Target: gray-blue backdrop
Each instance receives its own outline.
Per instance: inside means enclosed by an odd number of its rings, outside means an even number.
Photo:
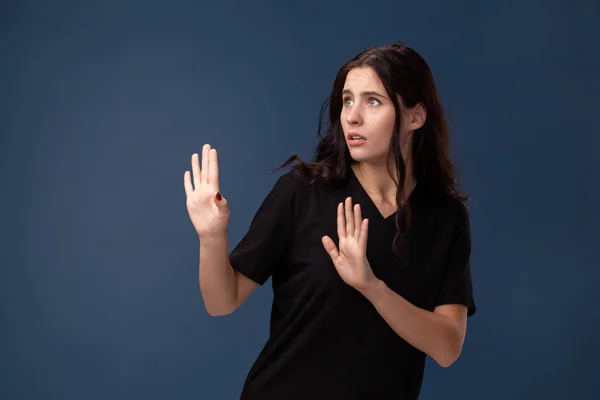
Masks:
[[[33,1],[5,2],[0,7],[0,165],[1,169],[0,322],[0,399],[234,399],[267,336],[271,292],[268,284],[231,316],[211,319],[203,308],[197,281],[198,242],[187,216],[182,178],[192,153],[208,142],[220,151],[223,194],[229,199],[233,214],[229,234],[234,246],[277,176],[267,172],[295,152],[309,158],[314,144],[319,110],[339,66],[365,47],[403,39],[426,57],[434,71],[452,129],[454,155],[471,202],[473,234],[472,264],[478,315],[469,321],[468,337],[461,359],[447,370],[428,363],[422,399],[548,399],[591,398],[598,362],[598,262],[600,185],[599,154],[600,59],[598,53],[600,3],[594,0],[505,2],[389,1],[368,2],[196,1]]]

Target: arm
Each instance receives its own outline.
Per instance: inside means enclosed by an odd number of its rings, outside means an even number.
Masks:
[[[276,266],[280,264],[291,239],[293,215],[292,210],[295,189],[297,181],[292,174],[280,178],[263,201],[253,218],[248,230],[234,249],[228,255],[228,239],[225,229],[218,234],[207,235],[200,238],[200,254],[199,273],[200,287],[207,311],[213,316],[230,314],[246,300],[257,287],[265,283]],[[224,207],[225,202],[224,198],[217,203]]]
[[[203,238],[200,240],[199,269],[199,283],[205,306],[208,313],[212,316],[226,315],[231,313],[244,302],[257,287],[258,284],[249,279],[239,272],[234,270],[229,262],[228,245],[228,239],[226,234],[220,237]]]
[[[374,280],[372,284],[361,290],[362,294],[370,301],[379,313],[395,332],[410,344],[430,356],[442,367],[448,367],[458,358],[462,350],[466,332],[467,310],[466,306],[456,304],[444,305],[439,306],[432,312],[416,307],[392,290],[382,280]]]
[[[451,247],[446,277],[438,302],[439,306],[432,312],[416,307],[392,290],[374,275],[366,256],[366,246],[368,234],[368,220],[362,218],[359,204],[354,206],[349,198],[338,206],[338,226],[339,248],[329,236],[323,236],[323,244],[341,278],[348,284],[364,295],[372,304],[394,331],[411,345],[427,354],[443,367],[451,365],[460,355],[465,338],[466,324],[469,308],[460,304],[464,301],[467,284],[471,279],[465,280],[467,276],[470,247],[470,240],[468,224],[461,225]]]
[[[256,289],[256,284],[232,268],[227,250],[228,246],[228,240],[226,230],[229,220],[230,213],[227,201],[221,194],[219,188],[219,180],[218,157],[217,151],[207,144],[202,148],[202,170],[198,153],[192,155],[193,184],[191,171],[186,171],[184,175],[184,186],[186,194],[186,206],[192,222],[200,240],[199,263],[199,283],[202,296],[208,313],[212,316],[230,314]]]

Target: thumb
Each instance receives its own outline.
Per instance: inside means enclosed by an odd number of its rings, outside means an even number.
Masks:
[[[335,244],[332,239],[328,236],[323,236],[322,239],[322,243],[326,251],[330,256],[334,261],[338,256],[339,258],[339,252]]]
[[[214,197],[215,202],[218,207],[221,208],[226,208],[227,206],[227,200],[223,197],[219,191],[217,191]]]

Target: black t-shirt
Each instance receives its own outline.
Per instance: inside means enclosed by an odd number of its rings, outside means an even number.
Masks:
[[[416,399],[420,392],[426,356],[397,335],[368,300],[340,278],[320,239],[327,234],[337,243],[337,205],[349,196],[361,206],[363,218],[369,218],[367,257],[375,275],[412,304],[429,311],[442,304],[458,303],[468,306],[469,317],[475,313],[470,270],[470,228],[468,214],[459,202],[447,196],[431,195],[417,185],[409,199],[412,212],[411,227],[403,242],[399,242],[400,260],[393,252],[392,245],[396,232],[395,215],[384,218],[350,168],[347,180],[336,188],[324,182],[311,183],[290,171],[280,177],[257,211],[247,233],[230,254],[231,266],[262,286],[271,277],[274,294],[271,315],[270,336],[248,375],[241,396],[242,400],[267,400],[324,399],[331,400],[372,399]]]

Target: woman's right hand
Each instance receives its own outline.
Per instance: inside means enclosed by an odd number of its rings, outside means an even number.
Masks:
[[[184,185],[187,198],[186,201],[187,208],[191,221],[200,238],[223,236],[226,232],[230,214],[226,199],[220,193],[217,151],[207,144],[204,144],[202,151],[202,167],[201,169],[198,154],[192,154],[192,161],[193,187],[190,171],[186,171],[184,175]]]

